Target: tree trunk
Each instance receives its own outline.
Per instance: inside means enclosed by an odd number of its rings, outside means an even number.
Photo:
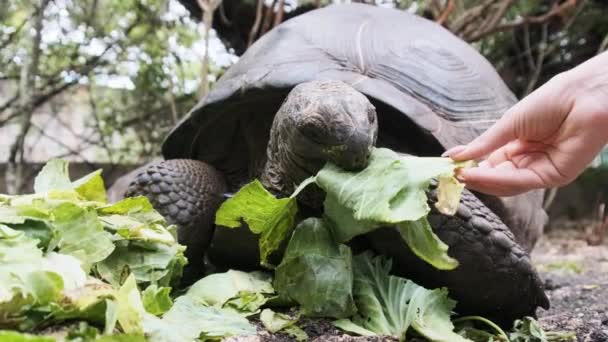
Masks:
[[[33,28],[34,34],[32,41],[30,56],[23,65],[20,80],[19,104],[16,110],[20,112],[19,125],[19,132],[10,148],[8,163],[5,176],[7,191],[10,194],[15,194],[21,191],[23,180],[23,170],[25,138],[31,126],[32,115],[35,107],[36,89],[35,79],[38,74],[38,70],[40,54],[41,34],[43,27],[44,12],[50,0],[39,0],[37,8],[36,6],[32,13]]]

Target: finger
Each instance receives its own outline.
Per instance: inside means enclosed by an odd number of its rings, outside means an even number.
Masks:
[[[491,153],[486,160],[490,165],[494,166],[498,165],[507,161],[511,161],[518,155],[526,151],[527,147],[527,143],[522,141],[518,139],[510,142],[504,146]]]
[[[474,168],[462,170],[460,176],[468,187],[482,187],[488,189],[492,189],[506,193],[519,193],[538,188],[543,188],[545,185],[541,178],[535,173],[528,169],[518,169],[511,162],[502,164],[498,167],[490,168]]]
[[[496,150],[516,138],[515,126],[512,119],[513,114],[507,113],[495,124],[470,143],[460,150],[452,151],[447,155],[454,160],[471,160],[478,159]]]
[[[466,188],[470,190],[490,195],[502,197],[506,197],[518,195],[527,191],[523,189],[506,189],[489,184],[481,183],[467,183]]]

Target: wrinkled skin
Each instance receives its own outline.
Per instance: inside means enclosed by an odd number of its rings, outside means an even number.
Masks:
[[[434,230],[449,246],[460,263],[458,268],[448,273],[436,271],[410,253],[393,228],[388,227],[358,240],[358,244],[389,255],[395,262],[395,273],[405,275],[425,286],[447,286],[459,304],[457,308],[460,313],[485,315],[505,323],[526,315],[535,315],[536,306],[548,307],[548,301],[543,291],[541,282],[530,263],[527,253],[516,243],[513,235],[504,223],[473,194],[466,192],[456,215],[450,218],[435,212],[429,217]],[[277,196],[288,196],[300,182],[317,172],[328,160],[348,170],[360,170],[366,166],[378,134],[377,115],[374,107],[365,96],[344,83],[336,81],[313,81],[298,85],[290,93],[275,116],[265,158],[255,163],[261,166],[260,172],[252,177],[261,179],[264,185]],[[256,237],[244,227],[234,230],[213,227],[213,218],[228,185],[220,172],[204,162],[180,159],[154,163],[138,174],[126,193],[127,196],[146,195],[169,222],[177,224],[179,242],[188,246],[190,263],[187,272],[200,273],[205,252],[215,267],[247,269],[256,268],[259,263]],[[323,194],[313,187],[299,198],[304,207],[313,211],[321,206]],[[252,179],[248,178],[238,181],[242,185]],[[431,191],[430,200],[436,198]]]

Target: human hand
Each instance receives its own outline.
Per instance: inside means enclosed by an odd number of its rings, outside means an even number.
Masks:
[[[459,171],[459,177],[470,189],[489,194],[500,196],[509,196],[519,194],[530,190],[564,185],[572,181],[587,167],[608,141],[608,52],[597,56],[569,71],[555,77],[508,110],[497,123],[468,145],[454,147],[443,154],[455,160],[467,160],[485,158],[478,167],[465,169]]]

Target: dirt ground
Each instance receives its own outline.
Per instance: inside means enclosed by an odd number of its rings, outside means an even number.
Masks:
[[[560,227],[549,232],[541,239],[532,254],[532,259],[544,280],[551,303],[551,308],[547,311],[540,309],[538,313],[539,319],[545,330],[574,331],[578,342],[608,342],[608,242],[598,246],[590,246],[585,242],[583,230],[584,222]]]
[[[543,279],[551,302],[551,308],[547,310],[539,309],[538,318],[545,331],[571,332],[576,334],[576,342],[608,342],[608,240],[599,246],[589,246],[584,238],[583,228],[587,224],[579,223],[563,223],[546,233],[538,243],[532,254],[532,259]],[[331,325],[329,321],[305,319],[299,322],[299,326],[303,328],[312,342],[364,342],[397,341],[387,337],[357,337],[346,335]],[[296,341],[292,337],[280,333],[271,335],[260,326],[260,335],[255,337],[226,339],[231,342],[279,342]]]

